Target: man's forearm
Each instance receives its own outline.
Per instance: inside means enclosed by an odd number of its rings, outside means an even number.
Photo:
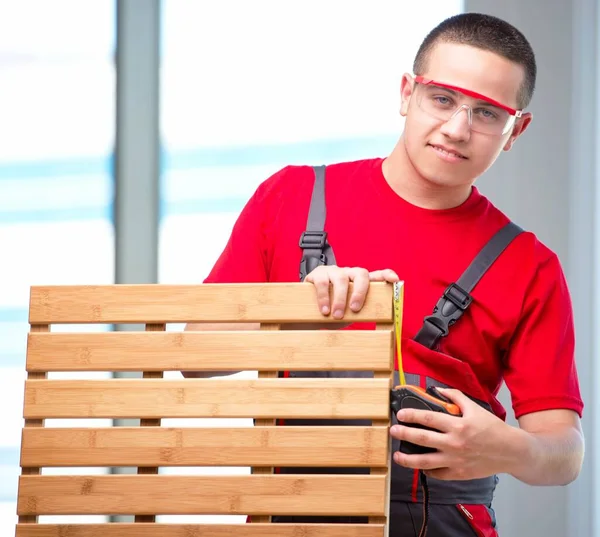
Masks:
[[[530,432],[517,428],[513,428],[509,445],[513,453],[513,465],[507,472],[523,482],[531,485],[546,486],[554,486],[567,485],[577,478],[581,468],[584,452],[584,442],[582,434],[575,428],[568,427],[555,432]]]

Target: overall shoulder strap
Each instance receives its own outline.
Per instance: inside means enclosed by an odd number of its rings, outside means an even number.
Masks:
[[[441,338],[447,336],[449,332],[449,327],[455,324],[472,302],[471,291],[494,262],[506,248],[523,230],[514,223],[510,222],[494,235],[482,249],[461,276],[456,283],[451,283],[435,306],[432,315],[425,317],[423,325],[415,337],[416,341],[427,347],[432,349],[436,348]]]
[[[324,230],[326,215],[325,188],[325,172],[326,166],[313,166],[315,178],[307,222],[306,231],[301,234],[299,245],[303,250],[303,255],[300,264],[299,278],[302,282],[307,275],[319,265],[334,265],[336,262],[333,251],[327,240],[327,234]]]

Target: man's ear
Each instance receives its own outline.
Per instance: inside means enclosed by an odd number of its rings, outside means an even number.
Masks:
[[[401,102],[400,113],[402,117],[407,115],[410,98],[413,92],[415,82],[413,78],[410,74],[406,73],[402,76],[401,87]]]
[[[516,140],[527,128],[531,122],[533,118],[532,113],[528,112],[523,114],[521,118],[517,119],[512,132],[506,143],[503,148],[504,151],[509,151]]]

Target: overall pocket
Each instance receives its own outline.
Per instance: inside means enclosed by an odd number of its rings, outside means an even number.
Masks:
[[[462,504],[457,504],[457,508],[478,537],[499,537],[496,528],[495,517],[492,510],[485,505],[481,504],[470,505]]]
[[[413,340],[407,338],[402,340],[403,366],[406,372],[416,374],[433,379],[443,385],[459,390],[469,396],[489,405],[489,396],[485,391],[468,363],[441,352],[432,350]]]

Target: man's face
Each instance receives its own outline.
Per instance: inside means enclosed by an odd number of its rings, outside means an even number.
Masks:
[[[423,78],[434,82],[427,84],[419,84],[409,75],[404,76],[402,84],[402,102],[401,113],[407,117],[403,137],[407,153],[413,165],[423,178],[440,186],[458,186],[471,184],[490,167],[503,149],[508,150],[514,141],[524,130],[532,118],[528,113],[517,119],[506,133],[490,127],[494,122],[502,122],[511,115],[506,110],[479,98],[457,91],[436,87],[435,82],[459,88],[481,95],[510,109],[518,109],[517,96],[524,78],[524,71],[522,67],[493,53],[468,46],[449,43],[439,43],[432,49]]]

